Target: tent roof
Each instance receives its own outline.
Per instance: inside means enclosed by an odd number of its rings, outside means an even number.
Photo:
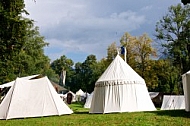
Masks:
[[[76,95],[83,95],[84,93],[80,88],[76,93]]]
[[[56,88],[57,87],[58,88],[58,92],[63,91],[67,91],[67,89],[61,86],[60,85],[55,83],[56,82],[51,81],[52,85]]]
[[[15,82],[15,80],[1,85],[0,84],[0,88],[11,87]],[[38,74],[36,75],[34,75],[23,77],[20,78],[27,80],[32,79],[41,75]]]
[[[96,86],[99,85],[105,85],[107,81],[108,82],[110,83],[108,84],[115,84],[113,85],[117,84],[138,83],[145,84],[145,83],[144,79],[135,72],[122,58],[118,55],[116,57],[108,67],[98,80],[97,79]]]

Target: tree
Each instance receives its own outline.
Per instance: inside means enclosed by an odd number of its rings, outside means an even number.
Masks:
[[[146,67],[148,67],[148,61],[150,60],[150,56],[156,56],[156,52],[154,48],[153,48],[151,44],[152,44],[152,40],[149,38],[147,34],[143,34],[143,35],[138,37],[132,36],[128,33],[126,32],[122,37],[120,41],[121,45],[122,46],[126,47],[126,60],[129,65],[134,69],[144,78],[147,78],[144,75],[146,71]]]
[[[152,46],[152,40],[149,38],[147,34],[144,34],[140,36],[131,36],[130,34],[126,32],[121,38],[120,43],[122,47],[123,45],[126,49],[126,60],[129,65],[141,76],[145,79],[147,85],[150,90],[154,90],[156,88],[158,84],[158,80],[157,76],[151,68],[153,67],[153,61],[151,56],[156,56],[156,51]]]
[[[151,56],[156,56],[156,50],[152,47],[151,43],[152,45],[152,40],[149,38],[147,34],[143,34],[142,36],[137,37],[136,41],[133,41],[134,47],[135,58],[137,62],[137,64],[139,71],[140,75],[144,78],[147,76],[144,76],[144,74],[146,71],[146,67],[148,67],[148,61],[150,60]]]
[[[2,0],[0,3],[0,54],[1,52],[0,59],[0,82],[3,83],[11,81],[17,77],[30,75],[33,74],[42,74],[46,75],[48,72],[48,75],[52,75],[53,77],[53,72],[50,68],[50,63],[49,65],[50,60],[46,55],[45,57],[44,52],[43,48],[49,44],[44,41],[44,37],[40,35],[38,27],[34,27],[33,22],[31,19],[25,18],[21,15],[24,13],[25,14],[30,14],[23,8],[25,7],[24,2],[23,0],[12,0],[6,1],[8,0]]]
[[[117,54],[117,49],[118,51],[116,44],[116,42],[113,42],[109,47],[108,45],[107,54],[107,60],[108,64],[111,63],[116,56]]]
[[[31,20],[26,20],[26,19],[22,17],[22,13],[28,14],[24,8],[24,1],[22,0],[14,1],[16,0],[8,0],[10,1],[5,0],[1,0],[0,3],[0,48],[0,60],[1,58],[0,65],[0,80],[3,84],[3,82],[11,81],[11,80],[16,78],[16,76],[14,73],[15,66],[12,61],[14,56],[18,54],[23,46],[25,42],[25,36],[27,25],[31,23]]]
[[[97,63],[97,60],[95,55],[91,55],[87,56],[86,60],[81,64],[80,65],[80,69],[76,69],[81,71],[78,71],[79,74],[80,72],[80,87],[81,89],[86,91],[88,92],[92,92],[94,87],[95,81],[98,79],[95,76],[95,71],[97,68],[95,67]]]
[[[62,71],[65,70],[66,72],[66,78],[65,82],[66,86],[69,86],[72,82],[72,77],[74,73],[74,71],[72,67],[73,67],[74,63],[71,59],[69,59],[64,55],[62,56],[58,59],[57,59],[51,63],[50,67],[51,65],[51,67],[55,72],[58,76],[60,76]]]
[[[189,3],[190,3],[190,0],[181,0],[181,2],[185,5]]]
[[[157,85],[154,89],[154,91],[167,93],[172,94],[180,94],[182,89],[180,86],[179,81],[178,83],[179,78],[178,74],[179,70],[176,67],[172,66],[171,61],[168,59],[158,59],[160,60],[155,60],[150,64],[152,64],[152,68],[151,66],[152,72],[149,74],[156,74],[158,82],[157,81]]]
[[[136,57],[134,51],[135,51],[134,48],[135,47],[134,43],[136,40],[137,42],[136,37],[132,36],[127,32],[125,33],[124,34],[121,38],[120,42],[121,46],[125,47],[126,49],[126,61],[131,67],[135,68],[136,67],[136,63],[135,58]],[[124,54],[123,57],[124,59]]]
[[[167,55],[171,60],[173,65],[179,68],[180,72],[180,75],[186,72],[190,69],[190,36],[189,38],[190,32],[190,6],[188,5],[187,5],[183,7],[179,4],[176,6],[172,6],[168,8],[169,12],[156,24],[156,35],[155,35],[158,40],[160,40],[161,45],[164,49],[163,53],[164,52],[168,54]]]
[[[91,92],[94,90],[95,83],[97,80],[101,75],[107,67],[106,66],[107,62],[106,59],[102,59],[102,60],[98,62],[95,55],[91,55],[87,56],[86,60],[82,63],[79,62],[75,64],[74,73],[72,77],[72,83],[68,86],[70,87],[72,91],[76,91],[80,89],[84,90],[85,91],[90,93]]]

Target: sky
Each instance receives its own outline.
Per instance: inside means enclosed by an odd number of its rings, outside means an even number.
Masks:
[[[146,32],[154,41],[155,28],[156,22],[160,20],[165,15],[168,13],[168,8],[172,5],[176,5],[182,1],[180,0],[115,0],[36,0],[36,2],[33,0],[25,0],[25,9],[31,14],[27,17],[35,21],[35,26],[38,26],[40,30],[40,34],[45,37],[45,41],[49,43],[49,46],[44,48],[45,55],[47,55],[51,60],[51,62],[59,58],[63,55],[70,59],[75,63],[80,62],[84,62],[87,56],[92,54],[96,56],[97,60],[107,57],[107,49],[114,41],[119,47],[121,38],[126,31],[133,36],[139,36]]]

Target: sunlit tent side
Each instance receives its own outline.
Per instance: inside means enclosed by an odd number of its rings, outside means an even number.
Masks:
[[[0,119],[22,118],[31,117],[38,117],[54,115],[58,115],[69,114],[73,113],[73,112],[62,100],[55,90],[51,83],[47,77],[43,77],[38,79],[28,80],[20,78],[17,78],[0,105]]]
[[[182,75],[183,90],[184,91],[185,101],[185,111],[190,111],[190,71],[188,71],[188,72]]]
[[[89,113],[103,113],[122,112],[126,112],[145,111],[151,111],[156,110],[156,109],[149,95],[144,79],[135,72],[118,54],[116,57],[101,76],[97,81],[95,84],[94,92]]]
[[[83,89],[79,89],[76,93],[76,99],[77,101],[81,101],[81,97],[86,94],[81,90]]]
[[[185,109],[185,104],[184,95],[164,95],[162,104],[161,109],[162,110],[174,110],[181,109]]]
[[[84,108],[90,108],[92,100],[93,95],[93,91],[91,94],[87,95],[87,97],[86,101],[84,105]]]

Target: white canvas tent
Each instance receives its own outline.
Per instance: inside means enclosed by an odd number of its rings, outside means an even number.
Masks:
[[[84,95],[84,93],[80,88],[76,93],[76,95],[80,96]]]
[[[15,82],[15,80],[1,85],[0,84],[0,88],[11,87]],[[32,76],[20,77],[23,79],[28,80],[38,76],[40,75],[30,75]]]
[[[118,54],[116,57],[105,71],[97,81],[95,84],[94,92],[89,113],[103,113],[122,112],[126,112],[145,111],[151,111],[156,110],[156,109],[149,95],[144,79],[137,74]]]
[[[183,88],[185,100],[185,111],[190,111],[190,71],[188,71],[188,72],[182,75]]]
[[[72,101],[70,102],[76,102],[76,94],[71,91],[70,91],[66,93],[66,97],[64,98],[67,98],[68,93],[71,93],[72,95]]]
[[[86,101],[84,105],[84,108],[90,108],[92,100],[93,95],[93,91],[91,94],[87,95],[87,97]]]
[[[184,95],[164,95],[163,102],[162,103],[161,110],[172,110],[181,109],[185,109],[185,104]]]
[[[0,119],[22,118],[31,117],[37,117],[55,115],[71,114],[73,112],[62,100],[55,90],[51,83],[47,77],[44,77],[39,79],[28,80],[20,78],[17,78],[0,105]]]
[[[77,101],[81,101],[81,97],[85,95],[85,94],[80,88],[76,93],[76,99]]]

